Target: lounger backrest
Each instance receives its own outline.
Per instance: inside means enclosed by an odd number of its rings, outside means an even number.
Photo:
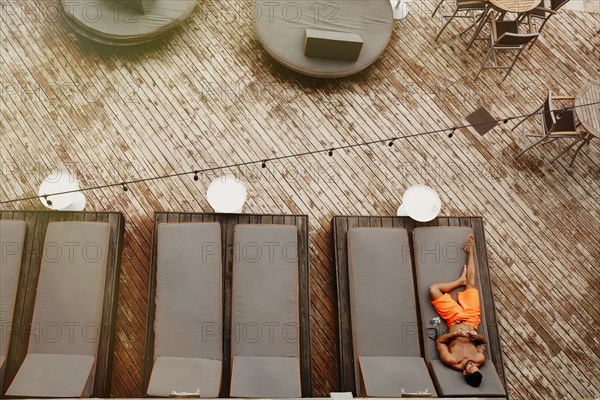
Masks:
[[[467,261],[466,254],[464,248],[468,234],[474,232],[468,227],[424,227],[414,229],[414,252],[419,301],[423,327],[425,355],[426,360],[429,361],[440,358],[435,346],[435,331],[443,333],[448,329],[443,319],[438,327],[432,325],[432,319],[439,316],[431,303],[428,289],[431,284],[454,280],[459,276]],[[485,323],[483,298],[480,291],[480,301],[482,312],[479,331],[482,335],[487,336],[487,332]],[[453,298],[456,299],[456,292],[464,290],[464,286],[452,292]],[[478,274],[477,279],[478,288],[480,287]]]
[[[156,316],[154,324],[155,336],[154,360],[160,356],[171,357],[182,357],[218,360],[222,360],[222,304],[221,228],[219,223],[163,223],[158,226]]]
[[[234,236],[232,335],[232,356],[269,357],[298,357],[299,347],[298,266],[297,227],[284,225],[236,225]]]
[[[12,320],[19,277],[26,225],[24,221],[0,220],[0,330],[0,357],[4,358],[7,356],[11,330],[12,326]]]
[[[102,313],[109,241],[109,224],[93,222],[53,222],[48,225],[42,257],[28,351],[35,354],[83,355],[96,357],[102,321]]]
[[[408,356],[421,357],[413,276],[408,235],[406,229],[388,228],[353,228],[348,231],[348,247],[351,307],[353,330],[354,356]]]

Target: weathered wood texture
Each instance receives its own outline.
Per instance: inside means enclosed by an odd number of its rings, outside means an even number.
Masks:
[[[117,322],[117,306],[121,257],[125,219],[121,213],[85,212],[66,212],[0,211],[0,219],[22,220],[26,222],[25,240],[14,313],[12,330],[3,389],[1,388],[2,393],[7,390],[21,365],[26,357],[31,333],[43,334],[45,327],[32,327],[32,322],[42,258],[44,255],[45,237],[48,224],[52,222],[65,221],[104,222],[109,224],[109,243],[100,335],[93,393],[96,398],[110,396]]]
[[[502,83],[502,71],[485,71],[476,83],[472,79],[486,51],[482,40],[466,51],[467,38],[457,36],[465,21],[454,21],[435,43],[440,19],[430,17],[434,1],[410,3],[411,15],[395,24],[392,40],[382,58],[364,72],[344,80],[320,81],[294,74],[274,63],[256,42],[252,21],[252,1],[201,1],[193,17],[171,36],[153,46],[124,50],[98,49],[78,40],[55,10],[55,0],[0,0],[1,157],[0,200],[35,194],[43,178],[54,168],[70,168],[85,186],[249,160],[433,130],[465,123],[465,116],[483,105],[496,117],[522,115],[539,107],[549,89],[558,95],[575,94],[586,82],[600,78],[599,15],[562,10],[549,21],[535,47],[523,54],[511,75]],[[229,171],[245,178],[249,196],[245,213],[309,214],[313,394],[324,396],[338,387],[336,300],[330,222],[333,215],[394,215],[407,186],[425,182],[441,194],[444,215],[481,215],[485,218],[488,255],[508,389],[512,399],[575,399],[600,395],[600,340],[596,332],[600,306],[598,263],[600,256],[600,141],[592,140],[569,170],[569,155],[553,164],[548,161],[561,149],[558,143],[537,147],[514,161],[514,157],[531,139],[523,134],[540,132],[539,118],[531,118],[515,133],[504,123],[482,137],[471,129],[459,129],[451,140],[443,133],[395,142],[393,147],[381,145],[314,156]],[[132,185],[127,193],[117,187],[86,193],[89,210],[122,210],[127,219],[119,299],[112,395],[116,397],[141,396],[153,219],[154,211],[212,212],[205,195],[208,184],[218,173],[209,173],[196,182],[189,177]],[[42,208],[38,201],[3,206],[18,209]]]
[[[223,364],[220,397],[229,397],[231,374],[232,278],[234,254],[234,229],[237,224],[281,224],[298,226],[298,251],[299,319],[300,325],[299,329],[301,380],[303,396],[308,397],[312,394],[311,375],[310,336],[310,275],[308,257],[308,216],[296,215],[209,214],[193,213],[167,213],[161,212],[155,214],[152,244],[152,267],[150,273],[150,290],[147,329],[146,351],[142,391],[145,395],[150,380],[154,359],[154,327],[156,303],[157,231],[158,223],[205,222],[218,222],[221,226],[222,244],[223,286],[224,290],[223,295],[224,304],[223,311]]]

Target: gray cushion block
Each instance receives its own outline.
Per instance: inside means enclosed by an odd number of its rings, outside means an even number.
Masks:
[[[75,398],[85,396],[85,392],[93,375],[92,370],[95,360],[94,356],[82,355],[36,354],[29,353],[26,357],[16,376],[10,386],[6,396],[37,397],[68,397]]]
[[[363,45],[360,35],[353,33],[320,30],[314,29],[306,29],[305,46],[305,55],[309,57],[314,57],[330,59],[335,59],[353,61],[357,60]]]
[[[298,251],[297,234],[297,227],[288,225],[236,225],[234,233],[234,246],[232,314],[232,350],[233,360],[231,390],[231,397],[263,397],[267,398],[288,397],[301,397],[299,357]]]
[[[0,330],[0,357],[4,360],[8,352],[14,307],[20,271],[24,240],[26,226],[24,221],[0,220]],[[2,370],[0,370],[0,380],[2,377]]]
[[[220,361],[194,358],[159,357],[154,364],[152,374],[147,392],[148,396],[165,397],[169,397],[173,392],[182,393],[197,393],[200,397],[209,398],[214,398],[219,396],[222,365]]]
[[[157,256],[156,318],[154,324],[155,336],[154,359],[162,356],[169,357],[182,357],[221,360],[222,354],[222,303],[221,232],[219,223],[171,223],[158,225]]]
[[[389,228],[353,228],[348,231],[349,272],[351,285],[350,291],[353,328],[353,337],[356,356],[407,356],[420,357],[419,336],[413,278],[408,236],[405,229]]]
[[[47,229],[35,303],[32,326],[44,327],[42,336],[36,330],[32,330],[28,349],[28,353],[53,354],[88,355],[96,357],[102,320],[103,299],[107,264],[109,239],[109,227],[108,223],[84,222],[54,222],[49,224]],[[67,334],[63,334],[63,327],[71,327],[72,331],[67,330]]]
[[[231,385],[230,397],[261,398],[298,398],[302,397],[300,379],[300,368],[299,359],[288,357],[249,357],[237,356],[233,358]]]
[[[440,396],[465,396],[482,397],[486,396],[493,397],[502,397],[506,396],[506,392],[494,366],[490,361],[486,362],[480,369],[483,379],[479,387],[473,387],[467,384],[462,373],[449,368],[445,366],[438,360],[432,360],[431,364],[434,376],[441,390]]]
[[[365,388],[365,395],[371,397],[401,397],[402,394],[409,393],[429,393],[435,396],[436,392],[425,363],[424,359],[420,357],[370,357],[360,356],[359,361]]]
[[[297,233],[297,226],[275,225],[236,225],[234,239],[232,334],[232,354],[236,356],[281,357],[298,357],[299,344],[298,337],[299,329]]]

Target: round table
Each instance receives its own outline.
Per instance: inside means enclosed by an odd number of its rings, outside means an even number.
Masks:
[[[257,38],[267,53],[274,59],[286,67],[301,74],[319,78],[339,78],[358,73],[374,63],[382,54],[390,41],[394,24],[392,8],[389,0],[341,0],[330,2],[283,0],[275,2],[268,0],[256,0],[254,20]],[[311,57],[305,56],[306,29],[356,34],[361,37],[363,44],[357,61]]]
[[[415,185],[408,188],[404,194],[402,205],[398,208],[397,215],[400,216],[408,216],[413,219],[420,222],[427,222],[432,220],[438,216],[441,209],[441,201],[436,191],[430,187],[425,185]]]
[[[69,211],[83,211],[86,205],[86,199],[82,192],[79,192],[80,186],[75,176],[68,172],[63,171],[47,176],[40,186],[38,193],[40,200],[44,206],[52,210]],[[52,195],[55,193],[69,192],[72,191],[78,191],[59,195]]]
[[[245,186],[242,181],[237,178],[232,174],[226,174],[212,181],[207,191],[207,198],[210,205],[212,206],[216,213],[241,213],[242,209],[247,197],[247,191]]]
[[[197,4],[197,0],[136,0],[131,3],[137,5],[137,11],[126,5],[120,0],[61,0],[62,7],[60,9],[66,21],[76,33],[85,38],[102,44],[116,46],[129,46],[142,44],[152,41],[165,34],[180,24],[191,15]]]
[[[580,107],[585,104],[600,103],[600,79],[586,84],[577,92],[575,103],[575,111],[579,120],[584,128],[590,133],[596,136],[600,136],[600,104],[595,104],[590,106]]]
[[[491,6],[502,12],[523,13],[529,12],[535,8],[539,5],[541,0],[488,0]]]

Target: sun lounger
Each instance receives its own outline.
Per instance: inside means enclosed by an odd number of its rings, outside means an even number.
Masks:
[[[109,246],[109,224],[88,222],[57,222],[48,224],[33,315],[32,330],[26,357],[7,392],[7,396],[48,397],[85,397],[91,395],[94,383],[94,374],[98,351],[99,338],[102,324],[103,304]]]
[[[446,331],[447,327],[442,318],[439,325],[434,325],[434,318],[439,317],[431,303],[428,289],[431,284],[441,282],[454,280],[459,276],[466,262],[466,255],[463,250],[468,233],[472,233],[472,229],[467,227],[423,227],[414,229],[414,252],[419,300],[423,329],[423,338],[425,346],[425,358],[431,365],[434,379],[440,396],[449,397],[455,396],[472,397],[505,397],[506,393],[501,380],[492,361],[489,347],[486,354],[487,362],[480,369],[484,379],[479,387],[473,387],[467,384],[462,374],[443,365],[440,361],[435,345],[436,336]],[[478,274],[478,283],[482,313],[481,323],[478,330],[481,335],[488,337],[488,331],[483,293],[492,291],[490,286],[481,287],[481,274]],[[498,343],[489,343],[489,346],[498,346]],[[465,290],[460,288],[453,292],[454,299],[456,291]],[[494,325],[490,329],[497,329]]]
[[[348,232],[348,260],[352,322],[352,328],[357,394],[361,396],[378,397],[400,397],[406,393],[436,393],[425,363],[421,355],[411,258],[407,230],[392,228],[351,228]]]
[[[214,398],[219,396],[221,380],[222,358],[222,272],[221,231],[219,223],[160,223],[157,228],[156,255],[151,286],[155,293],[154,301],[155,313],[154,323],[148,326],[148,344],[153,364],[152,372],[146,394],[151,397],[168,397],[174,393],[193,393],[200,397]]]
[[[236,225],[234,239],[232,318],[232,372],[230,397],[271,398],[297,398],[302,396],[299,348],[300,346],[298,268],[298,233],[296,226],[284,225]]]
[[[0,220],[0,330],[0,392],[2,391],[3,385],[3,380],[12,326],[12,321],[16,295],[19,278],[26,226],[24,221]]]

